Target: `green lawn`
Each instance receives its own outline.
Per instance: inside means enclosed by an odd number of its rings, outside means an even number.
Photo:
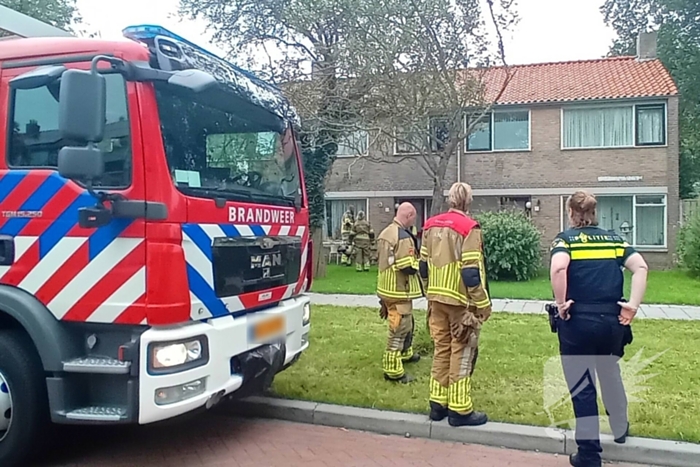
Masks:
[[[419,413],[427,413],[428,385],[432,351],[432,343],[425,327],[425,312],[416,312],[416,335],[414,346],[424,357],[419,363],[407,366],[417,380],[410,385],[399,385],[382,380],[381,360],[386,338],[386,322],[379,319],[375,309],[313,306],[311,318],[310,348],[296,364],[276,377],[272,390],[279,397]],[[487,322],[483,330],[479,356],[474,377],[474,400],[477,410],[485,411],[493,421],[549,426],[550,420],[544,412],[543,389],[545,363],[549,360],[559,370],[556,335],[550,332],[544,316],[497,313]],[[643,348],[643,359],[668,350],[640,374],[657,374],[642,384],[649,389],[636,395],[642,402],[631,402],[629,410],[633,436],[640,436],[700,442],[700,352],[696,351],[700,336],[700,326],[694,322],[640,320],[634,323],[635,342],[626,348],[625,362]],[[556,421],[573,419],[570,402],[564,393],[564,402],[554,413]],[[601,430],[609,431],[607,423],[602,423]]]
[[[700,305],[700,280],[694,278],[683,271],[675,270],[668,271],[650,271],[644,303],[657,304]],[[377,274],[376,267],[369,272],[357,273],[353,267],[345,267],[332,264],[328,266],[326,278],[313,279],[312,292],[328,294],[338,293],[345,294],[375,294]],[[526,299],[550,300],[552,296],[548,273],[544,271],[536,278],[526,282],[490,282],[490,288],[493,298]],[[630,274],[626,272],[626,288],[625,292],[629,298]]]

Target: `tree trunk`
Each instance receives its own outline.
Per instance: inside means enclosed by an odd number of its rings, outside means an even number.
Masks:
[[[434,216],[444,211],[445,205],[445,197],[444,193],[445,189],[444,182],[446,173],[450,158],[447,154],[441,156],[438,165],[437,170],[433,179],[434,183],[430,216]]]
[[[326,271],[327,259],[324,253],[323,240],[323,228],[317,228],[312,231],[313,247],[313,256],[312,260],[313,276],[314,278],[322,278],[326,277]]]

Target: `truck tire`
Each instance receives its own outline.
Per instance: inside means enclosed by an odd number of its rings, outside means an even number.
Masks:
[[[45,379],[41,362],[31,340],[23,332],[15,330],[0,330],[0,467],[10,467],[28,465],[28,461],[40,452],[41,441],[45,438],[45,432],[49,424],[48,402]]]

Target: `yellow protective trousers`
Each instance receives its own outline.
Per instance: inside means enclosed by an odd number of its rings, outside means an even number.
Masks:
[[[413,350],[412,343],[415,324],[412,312],[412,301],[390,301],[384,300],[388,310],[388,318],[389,330],[386,350],[384,354],[382,363],[384,374],[391,379],[399,379],[405,375],[403,363],[413,357]]]
[[[474,326],[467,331],[464,338],[459,340],[454,337],[454,329],[464,322],[465,314],[472,313],[476,309],[463,306],[448,305],[439,302],[431,301],[429,305],[429,323],[430,333],[434,343],[434,356],[430,382],[430,401],[435,402],[461,415],[465,415],[473,412],[473,404],[471,396],[471,379],[478,354],[478,344],[480,327]]]

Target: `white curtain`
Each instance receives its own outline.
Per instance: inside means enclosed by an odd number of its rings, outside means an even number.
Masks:
[[[340,231],[342,218],[345,212],[352,206],[354,209],[355,216],[357,216],[358,211],[363,210],[367,215],[366,208],[366,200],[362,199],[357,199],[353,200],[326,200],[326,234],[329,238],[336,239],[340,239],[341,235]]]
[[[639,108],[637,115],[637,137],[640,144],[644,144],[655,143],[660,144],[664,142],[664,109],[662,105],[661,107],[645,108]]]
[[[640,196],[636,197],[636,220],[637,226],[635,230],[636,236],[636,244],[647,246],[664,246],[664,239],[665,209],[663,196]]]
[[[587,109],[564,110],[564,147],[571,148],[596,147],[610,147],[629,146],[633,145],[633,107],[618,107]]]
[[[597,215],[600,227],[604,229],[614,231],[620,235],[623,235],[629,243],[634,243],[630,235],[623,234],[620,227],[625,222],[629,226],[634,228],[633,209],[633,197],[601,196],[597,198]]]

